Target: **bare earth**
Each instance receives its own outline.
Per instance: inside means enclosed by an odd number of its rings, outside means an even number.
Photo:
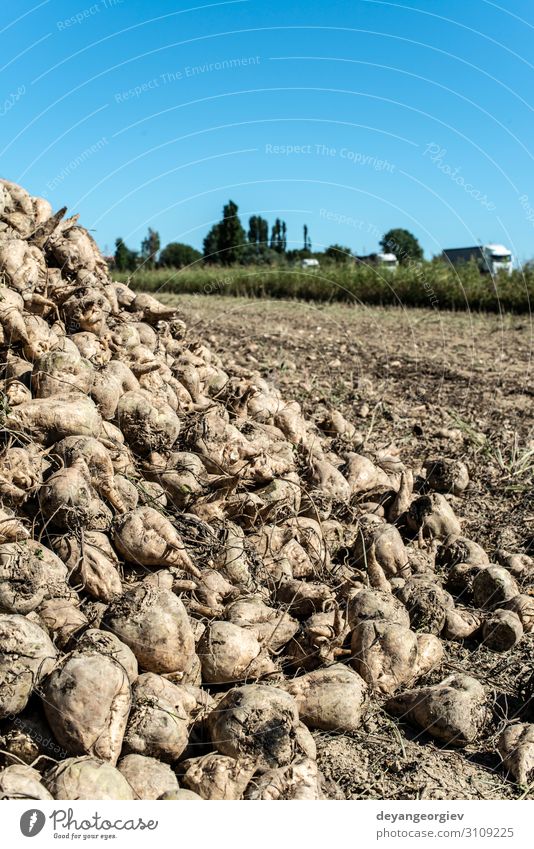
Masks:
[[[497,547],[534,554],[534,510],[533,497],[534,447],[533,325],[530,316],[486,316],[476,314],[329,305],[198,296],[164,296],[160,299],[178,304],[192,331],[208,342],[225,359],[257,370],[277,384],[286,398],[297,398],[312,419],[330,406],[337,408],[360,429],[370,450],[398,446],[402,457],[416,467],[429,457],[461,457],[469,467],[471,482],[466,494],[453,505],[463,520],[463,532],[483,545],[490,555]],[[338,784],[345,798],[469,799],[534,798],[534,788],[520,788],[506,780],[493,744],[502,724],[514,716],[533,722],[529,688],[522,685],[534,671],[534,635],[527,635],[511,652],[496,654],[484,648],[447,643],[447,660],[427,681],[437,681],[454,670],[472,673],[487,686],[494,699],[494,724],[478,744],[460,752],[438,747],[429,737],[387,717],[376,701],[362,729],[353,735],[317,734],[319,761],[324,774]],[[534,594],[534,587],[522,590]]]

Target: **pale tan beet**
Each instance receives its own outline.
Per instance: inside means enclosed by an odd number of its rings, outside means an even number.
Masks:
[[[168,792],[163,794],[159,798],[160,800],[173,801],[203,801],[202,797],[192,791],[185,789],[178,789],[180,790]]]
[[[287,520],[284,524],[285,527],[289,528],[302,549],[304,550],[312,565],[313,569],[312,574],[317,574],[318,571],[328,569],[330,564],[330,556],[324,540],[321,524],[313,518],[299,516]],[[287,553],[287,543],[283,550]],[[294,578],[299,576],[294,573]]]
[[[16,614],[0,614],[0,718],[20,713],[26,705],[34,687],[51,671],[56,659],[57,651],[44,630],[24,617]]]
[[[143,320],[151,324],[160,320],[172,319],[177,313],[177,307],[169,306],[165,306],[155,298],[147,293],[138,293],[135,298],[131,306],[134,311],[142,313]]]
[[[495,554],[495,559],[500,565],[509,570],[512,575],[518,580],[522,580],[530,577],[534,571],[534,560],[529,555],[522,553],[515,553],[507,551],[503,549],[498,549]]]
[[[3,382],[1,390],[5,396],[7,406],[11,408],[27,402],[31,400],[31,392],[29,388],[25,386],[22,382],[13,380]]]
[[[313,614],[302,625],[301,629],[285,648],[284,656],[288,659],[292,671],[313,670],[323,664],[329,665],[335,662],[339,657],[348,654],[342,647],[349,632],[349,628],[338,607],[335,607],[327,612]]]
[[[393,623],[377,621],[364,621],[357,625],[352,634],[351,650],[352,654],[351,664],[372,690],[384,695],[390,695],[401,686],[409,684],[441,662],[443,655],[443,648],[438,638],[432,635],[417,635],[408,628]]]
[[[450,640],[459,641],[475,635],[481,627],[482,621],[482,615],[476,611],[472,611],[465,608],[455,608],[447,609],[444,627],[442,633],[442,638]]]
[[[86,531],[79,537],[72,535],[66,535],[59,537],[55,543],[56,552],[69,569],[71,584],[80,585],[93,597],[105,602],[109,602],[122,593],[122,583],[118,568],[118,559],[106,535],[96,531]]]
[[[322,787],[323,778],[318,768],[316,761],[310,758],[302,758],[293,762],[292,764],[263,772],[252,779],[245,793],[245,798],[249,800],[264,800],[268,801],[283,800],[292,800],[315,801],[327,798],[324,793]]]
[[[234,624],[252,631],[263,646],[275,651],[281,648],[295,635],[299,628],[299,623],[286,612],[280,611],[265,604],[260,595],[252,596],[229,603],[225,611],[225,618]]]
[[[412,531],[418,531],[421,536],[435,540],[444,540],[451,535],[459,535],[461,531],[461,526],[451,506],[445,497],[439,493],[432,493],[428,495],[420,496],[413,501],[407,514],[407,522]]]
[[[69,353],[56,350],[47,353],[37,359],[34,365],[32,376],[32,386],[35,398],[49,398],[59,395],[81,393],[85,395],[90,393],[93,382],[93,368],[90,362],[81,357],[75,358]]]
[[[116,524],[114,528],[114,542],[119,552],[129,561],[145,566],[177,566],[200,578],[200,572],[193,564],[185,549],[181,538],[169,520],[152,507],[144,506],[125,514]]]
[[[225,531],[224,543],[216,559],[216,565],[230,582],[237,587],[247,589],[251,585],[250,565],[249,560],[245,546],[245,534],[242,528],[232,522],[228,522]]]
[[[136,391],[140,389],[138,380],[126,364],[118,360],[112,360],[102,369],[95,372],[91,391],[91,395],[102,416],[106,421],[115,418],[120,398],[128,391]]]
[[[347,605],[347,618],[350,629],[354,629],[360,622],[368,620],[381,620],[408,627],[410,623],[409,613],[401,602],[392,593],[374,589],[368,589],[364,588],[349,598]]]
[[[130,786],[136,799],[155,800],[167,793],[173,793],[179,790],[178,781],[175,774],[169,766],[151,757],[135,754],[130,754],[122,758],[116,767],[126,779]]]
[[[75,598],[49,598],[42,602],[35,612],[39,622],[49,635],[58,648],[64,649],[75,636],[89,624],[87,618],[81,609],[79,599]]]
[[[236,683],[241,681],[252,680],[275,673],[278,668],[252,631],[227,621],[213,621],[208,626],[198,644],[197,649],[201,664],[204,684]]]
[[[131,685],[138,678],[138,665],[135,656],[129,647],[124,643],[115,635],[109,632],[101,630],[97,628],[91,628],[87,630],[78,638],[76,646],[78,651],[83,652],[88,652],[95,651],[110,657],[123,668]]]
[[[163,488],[173,503],[180,507],[184,507],[191,502],[204,491],[209,481],[209,477],[201,460],[197,455],[189,452],[172,452],[167,458],[156,452],[152,452],[147,459],[145,467],[145,474],[148,480],[158,482]]]
[[[435,738],[452,746],[461,747],[472,743],[480,733],[490,716],[486,706],[486,696],[483,686],[474,678],[461,674],[453,674],[438,684],[405,692],[389,700],[386,707],[389,712],[413,723]]]
[[[199,757],[186,760],[180,764],[180,782],[205,800],[240,800],[256,769],[256,763],[254,759],[244,757],[238,760],[228,756],[215,753],[210,753]]]
[[[195,596],[195,601],[190,603],[190,610],[195,610],[202,615],[213,616],[219,618],[223,616],[225,604],[238,596],[239,592],[221,573],[214,569],[204,569],[200,578],[196,581]]]
[[[45,591],[45,598],[53,597],[61,594],[65,590],[68,571],[63,562],[49,549],[36,540],[30,539],[2,546],[3,562],[14,561],[13,569],[20,569],[24,571],[40,571],[41,567],[44,573]]]
[[[117,421],[119,426],[124,433],[132,450],[141,456],[145,456],[152,451],[170,450],[175,442],[180,432],[180,422],[174,411],[167,405],[161,402],[157,403],[155,398],[143,390],[125,392],[120,398],[117,409]]]
[[[38,248],[29,245],[22,239],[13,239],[0,244],[0,271],[8,284],[20,292],[30,288],[42,286],[46,276],[46,267],[44,259]]]
[[[300,405],[295,401],[291,401],[283,404],[274,417],[274,423],[284,434],[289,441],[295,445],[305,444],[307,440],[307,424],[302,414]]]
[[[171,763],[177,759],[187,747],[189,734],[189,727],[198,709],[198,703],[194,692],[183,686],[176,685],[160,676],[148,672],[139,676],[132,690],[133,703],[124,738],[123,754],[137,754],[156,758],[162,761]]]
[[[100,497],[106,500],[119,512],[124,512],[124,504],[114,480],[114,471],[111,457],[108,451],[100,441],[92,437],[72,436],[62,440],[55,445],[52,453],[62,458],[68,467],[75,461],[81,459],[87,463],[91,484]]]
[[[39,504],[44,517],[54,526],[62,530],[68,530],[72,531],[78,528],[83,528],[96,531],[107,530],[111,524],[112,516],[110,509],[97,496],[92,486],[89,469],[85,460],[79,458],[74,460],[70,466],[61,469],[50,477],[39,491]]]
[[[24,615],[36,609],[44,599],[46,592],[46,572],[43,565],[39,559],[21,556],[21,548],[14,543],[0,546],[0,611],[11,613],[18,613]]]
[[[295,700],[286,692],[275,687],[259,684],[252,684],[236,688],[227,693],[207,719],[212,742],[219,753],[238,759],[245,757],[256,759],[259,770],[289,765],[296,757],[306,756],[315,759],[316,747],[310,733],[300,721]]]
[[[490,566],[480,570],[473,580],[473,593],[475,604],[479,607],[490,609],[497,607],[509,601],[520,593],[517,583],[507,570],[502,567],[496,566]]]
[[[489,565],[489,558],[485,550],[476,542],[466,537],[457,534],[453,534],[444,540],[438,551],[436,559],[437,565],[442,566],[449,569],[458,564],[463,563],[481,567]]]
[[[366,524],[362,524],[353,548],[355,563],[359,568],[367,572],[371,586],[387,591],[389,587],[386,579],[399,575],[405,576],[410,574],[409,562],[405,547],[399,532],[395,526],[377,521]]]
[[[475,578],[484,567],[468,563],[458,563],[451,567],[448,573],[445,585],[446,589],[461,602],[466,603],[472,603],[473,599],[473,584]]]
[[[26,326],[22,315],[24,308],[24,302],[22,297],[16,292],[4,286],[0,286],[0,324],[3,330],[5,339],[10,343],[27,342],[27,335]],[[0,244],[0,270],[2,262],[2,247]]]
[[[110,349],[107,339],[100,338],[93,333],[85,332],[79,332],[71,335],[70,339],[76,346],[81,356],[97,368],[101,368],[109,362],[112,356],[112,352]]]
[[[301,496],[300,481],[296,473],[289,472],[286,478],[274,480],[254,493],[260,502],[252,517],[253,522],[263,521],[281,522],[289,518],[294,518],[301,508]]]
[[[39,316],[26,313],[24,316],[27,340],[23,342],[23,353],[27,360],[32,363],[43,355],[52,350],[57,349],[60,345],[60,338],[53,328],[44,319]],[[65,339],[64,343],[66,347],[69,347],[69,340]],[[74,353],[77,355],[76,348]]]
[[[48,446],[67,436],[76,435],[81,435],[98,437],[102,426],[102,420],[93,402],[88,398],[81,397],[74,399],[70,396],[56,396],[52,398],[34,399],[15,408],[6,418],[6,425],[14,430],[30,433],[34,440]]]
[[[20,764],[13,764],[8,766],[0,772],[0,799],[5,800],[9,799],[14,800],[20,799],[35,800],[53,800],[52,796],[41,782],[41,776],[38,771],[28,766]]]
[[[531,633],[534,629],[534,597],[524,594],[519,594],[507,601],[503,606],[506,610],[513,611],[519,617],[525,633]]]
[[[324,669],[314,671],[288,681],[284,687],[296,700],[301,721],[310,728],[320,729],[326,731],[355,731],[360,726],[367,701],[368,687],[360,676],[345,665],[337,663]]]
[[[0,544],[9,543],[20,543],[26,541],[29,537],[29,531],[21,521],[13,516],[12,511],[7,511],[0,508]]]
[[[495,651],[507,651],[517,644],[523,636],[523,627],[519,616],[511,610],[505,610],[501,609],[492,612],[488,618],[484,621],[482,629],[483,640],[486,646]]]
[[[124,668],[109,656],[89,650],[72,652],[42,683],[44,711],[57,740],[70,754],[77,755],[87,754],[115,765],[120,753],[131,704],[130,684]]]
[[[43,462],[41,453],[32,448],[26,449],[13,447],[5,450],[0,458],[0,494],[10,502],[17,505],[23,503],[42,482]]]
[[[123,642],[131,648],[136,657],[140,667],[145,670],[158,673],[168,673],[178,671],[186,672],[191,669],[195,659],[195,647],[193,634],[186,610],[182,602],[171,591],[144,584],[127,591],[109,606],[104,617],[104,624]]]
[[[444,493],[451,493],[457,496],[461,495],[465,490],[469,483],[469,474],[467,468],[463,462],[457,459],[443,458],[426,461],[427,481],[429,485],[435,492]]]
[[[276,601],[288,606],[289,613],[297,617],[307,617],[316,612],[322,612],[332,605],[334,595],[331,589],[324,584],[316,582],[309,582],[287,578],[283,578],[276,590]]]
[[[347,503],[350,499],[351,495],[351,488],[348,482],[339,470],[332,464],[325,460],[321,460],[317,459],[312,461],[312,471],[311,478],[312,484],[322,491],[321,492],[331,497],[334,501]]]
[[[525,723],[519,723],[507,727],[502,733],[498,740],[497,747],[503,762],[503,766],[518,784],[525,786],[531,785],[534,774],[534,725]]]
[[[189,443],[192,450],[200,455],[207,471],[213,474],[230,474],[241,473],[245,463],[250,463],[260,452],[261,448],[251,442],[233,425],[229,423],[221,412],[217,410],[210,410],[204,418],[192,432]],[[288,470],[284,467],[283,474]]]
[[[445,624],[447,612],[455,606],[451,595],[441,588],[435,579],[417,576],[408,579],[402,588],[397,592],[397,596],[408,612],[411,626],[415,630],[428,632],[434,634],[440,634]]]
[[[343,415],[338,410],[330,410],[319,424],[319,426],[324,433],[331,437],[335,437],[339,436],[351,441],[357,437],[357,432],[355,426],[345,419]]]
[[[77,292],[62,303],[62,310],[67,326],[93,333],[99,336],[105,332],[107,318],[111,310],[111,306],[106,296],[96,288],[87,288]]]
[[[372,491],[376,489],[390,489],[390,483],[386,473],[365,456],[353,453],[348,453],[344,475],[349,485],[352,496],[358,496]]]
[[[134,793],[128,782],[119,770],[107,762],[99,760],[90,756],[68,758],[60,762],[46,773],[43,780],[44,785],[56,800],[73,800],[84,799],[107,800],[122,800],[126,801],[134,799]]]

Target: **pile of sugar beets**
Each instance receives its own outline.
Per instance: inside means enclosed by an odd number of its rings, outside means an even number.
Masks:
[[[92,236],[72,218],[10,182],[0,180],[0,429],[0,795],[8,799],[319,799],[340,796],[317,768],[314,731],[354,732],[372,703],[449,746],[473,745],[492,721],[490,695],[474,677],[454,673],[427,687],[417,682],[444,662],[446,641],[484,642],[493,651],[507,651],[534,627],[534,599],[520,590],[534,569],[528,556],[500,550],[493,558],[463,534],[454,509],[470,481],[464,463],[438,457],[416,476],[393,448],[386,454],[362,453],[354,427],[335,410],[314,424],[257,373],[224,362],[189,333],[174,309],[112,280]],[[505,728],[497,742],[505,771],[517,782],[531,781],[534,764],[534,725],[518,722]]]

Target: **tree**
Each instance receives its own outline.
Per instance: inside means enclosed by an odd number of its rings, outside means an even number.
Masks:
[[[246,235],[238,216],[238,206],[231,200],[223,207],[223,218],[218,226],[218,250],[220,253],[220,262],[224,265],[231,265],[239,262],[241,253],[246,240]]]
[[[410,232],[401,228],[397,228],[388,231],[380,241],[380,245],[385,253],[392,253],[396,255],[400,264],[405,265],[410,263],[410,261],[420,261],[423,257],[423,251],[416,237]]]
[[[305,251],[309,251],[311,252],[312,245],[311,240],[309,237],[309,233],[308,228],[306,224],[304,224],[303,233],[304,231],[304,245],[303,250]]]
[[[268,224],[267,220],[258,215],[254,215],[249,218],[248,242],[259,247],[263,246],[267,246],[268,240]]]
[[[187,244],[176,242],[171,242],[161,251],[159,259],[159,266],[179,268],[191,265],[200,259],[202,255],[199,251]]]
[[[160,238],[158,232],[149,228],[147,235],[141,244],[141,255],[144,265],[149,268],[154,268],[157,261],[157,257],[160,247]]]
[[[116,238],[115,247],[115,266],[118,271],[134,271],[136,266],[137,253],[128,248],[122,238]]]
[[[286,252],[287,244],[287,227],[285,222],[277,218],[272,228],[270,245],[271,249],[281,254]]]
[[[258,217],[258,229],[259,243],[266,248],[268,245],[268,232],[269,228],[267,220],[261,217]]]
[[[219,238],[220,225],[218,224],[212,226],[212,227],[206,236],[203,241],[203,254],[205,262],[211,264],[220,264],[221,260],[219,252]]]
[[[338,244],[334,244],[325,249],[324,255],[338,264],[346,263],[352,257],[352,252],[350,248]]]

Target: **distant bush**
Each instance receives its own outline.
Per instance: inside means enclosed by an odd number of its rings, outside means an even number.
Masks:
[[[500,276],[494,280],[488,275],[481,275],[471,263],[454,270],[436,262],[423,262],[400,268],[394,273],[377,268],[344,264],[324,267],[312,272],[295,267],[252,267],[232,266],[225,268],[198,266],[193,268],[146,270],[142,268],[130,274],[114,271],[113,275],[116,280],[129,280],[134,289],[150,292],[158,292],[280,298],[327,302],[338,301],[376,305],[392,304],[409,307],[429,307],[437,309],[529,312],[534,301],[534,270],[529,268],[514,272],[510,277]]]

